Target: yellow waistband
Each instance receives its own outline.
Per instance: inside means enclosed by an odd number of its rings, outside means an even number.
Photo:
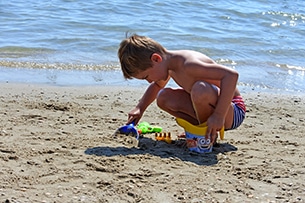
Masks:
[[[176,118],[176,121],[178,125],[184,128],[184,130],[192,134],[200,136],[205,136],[206,134],[207,128],[207,124],[206,122],[199,125],[194,125],[185,120],[180,118]],[[219,131],[220,139],[223,140],[224,138],[224,127],[221,127],[223,128]]]

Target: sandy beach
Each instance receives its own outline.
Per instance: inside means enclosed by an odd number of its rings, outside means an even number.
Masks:
[[[241,127],[236,130],[225,132],[225,138],[214,148],[212,153],[204,154],[191,153],[180,145],[167,143],[155,140],[154,134],[146,134],[138,141],[130,136],[112,136],[116,129],[126,123],[128,111],[132,109],[145,89],[132,87],[63,87],[40,85],[2,83],[0,95],[0,120],[0,202],[46,202],[111,202],[122,203],[127,202],[160,203],[183,202],[187,203],[216,202],[305,202],[305,116],[305,96],[300,94],[287,94],[283,93],[273,94],[255,91],[243,93],[247,107],[247,117]],[[176,124],[175,119],[152,104],[147,110],[142,120],[162,127],[164,132],[171,132],[173,139],[178,143],[184,142],[176,137],[184,130]]]

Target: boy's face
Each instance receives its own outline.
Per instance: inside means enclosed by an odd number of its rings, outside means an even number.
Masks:
[[[145,80],[146,80],[150,83],[153,83],[151,82],[162,80],[163,77],[162,77],[160,69],[161,68],[162,58],[159,54],[153,54],[151,58],[152,63],[152,67],[149,68],[144,71],[141,72],[134,76],[134,78]]]
[[[150,83],[154,82],[155,80],[156,82],[155,72],[157,71],[153,71],[156,69],[153,67],[147,69],[146,70],[141,72],[134,76],[134,78],[143,80],[147,80]]]

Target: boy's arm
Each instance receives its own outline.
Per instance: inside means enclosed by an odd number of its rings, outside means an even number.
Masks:
[[[220,88],[220,93],[218,99],[215,109],[213,113],[208,120],[208,128],[207,135],[211,135],[214,137],[217,133],[223,126],[225,121],[225,118],[235,92],[238,78],[238,74],[237,71],[219,64],[213,63],[206,63],[199,61],[194,63],[188,64],[186,70],[188,75],[190,75],[196,79],[194,80],[216,81],[212,83],[216,85]]]
[[[129,113],[128,122],[129,123],[133,122],[133,121],[137,124],[141,118],[144,112],[147,108],[156,98],[159,91],[164,88],[167,83],[169,79],[169,77],[167,80],[163,81],[159,81],[153,82],[149,85],[139,102],[133,110]]]
[[[213,136],[221,129],[224,124],[227,113],[232,101],[236,88],[238,78],[238,74],[235,70],[230,70],[223,74],[220,80],[220,84],[219,89],[220,87],[220,92],[217,103],[215,109],[213,113],[209,118],[208,120],[208,124],[209,128],[207,134],[213,135]]]

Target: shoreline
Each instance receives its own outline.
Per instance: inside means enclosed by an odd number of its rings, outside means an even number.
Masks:
[[[130,86],[134,87],[139,86],[147,86],[148,82],[139,80],[125,80],[120,70],[121,69],[111,69],[91,70],[93,69],[85,70],[66,69],[32,68],[10,68],[0,67],[1,74],[0,77],[0,83],[18,83],[42,85],[59,86]],[[288,92],[292,94],[303,94],[304,78],[297,76],[297,72],[295,77],[289,73],[289,79],[280,79],[275,76],[279,73],[274,72],[275,75],[270,74],[270,80],[260,80],[253,78],[253,72],[250,72],[249,75],[244,73],[245,70],[241,70],[238,86],[240,90],[244,89],[247,92],[257,91],[270,92]],[[169,81],[169,86],[174,87],[178,86],[173,80]],[[83,66],[89,68],[85,65],[81,65]],[[281,72],[283,70],[277,70]]]
[[[195,154],[180,146],[156,141],[153,134],[147,134],[137,143],[133,137],[125,136],[115,138],[112,136],[115,130],[126,122],[127,114],[134,106],[146,87],[114,86],[103,86],[69,87],[29,84],[3,83],[0,95],[0,120],[0,158],[1,201],[24,202],[72,202],[76,201],[95,202],[203,202],[211,201],[244,202],[303,202],[305,194],[305,164],[301,161],[305,156],[304,123],[305,105],[304,95],[294,94],[274,94],[263,92],[241,92],[247,106],[246,120],[238,129],[225,132],[225,139],[209,154]],[[146,111],[141,121],[146,121],[152,124],[161,126],[165,132],[171,132],[174,140],[184,130],[176,124],[173,117],[162,111],[153,103]]]

